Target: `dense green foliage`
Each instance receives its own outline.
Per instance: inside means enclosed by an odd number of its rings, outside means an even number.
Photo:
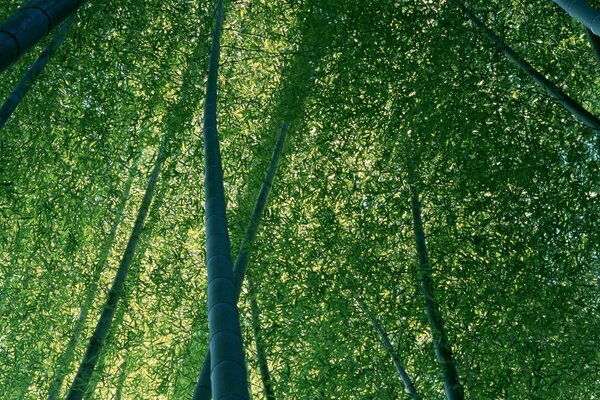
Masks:
[[[288,137],[257,238],[250,250],[249,275],[254,279],[253,306],[244,287],[239,306],[252,398],[264,399],[254,341],[257,312],[276,399],[410,399],[374,324],[354,303],[357,295],[384,330],[422,399],[443,399],[444,382],[434,352],[424,303],[411,214],[409,168],[414,168],[413,186],[418,189],[435,293],[467,399],[599,399],[600,387],[600,164],[598,135],[578,121],[504,56],[452,1],[402,0],[226,0],[219,78],[218,119],[232,255],[237,253],[283,122],[289,123]],[[215,4],[204,1],[147,0],[127,2],[109,0],[88,2],[77,14],[77,22],[0,133],[0,399],[46,399],[90,290],[98,286],[61,393],[63,399],[82,358],[129,238],[162,137],[168,135],[172,140],[125,287],[86,399],[190,399],[209,341],[206,290],[202,113]],[[464,3],[515,51],[594,115],[600,115],[600,71],[583,27],[551,1],[472,1]],[[5,98],[51,39],[51,35],[0,76],[0,95]],[[96,282],[97,269],[133,164],[133,184],[105,266]],[[21,0],[4,0],[0,13],[2,21],[21,4]]]

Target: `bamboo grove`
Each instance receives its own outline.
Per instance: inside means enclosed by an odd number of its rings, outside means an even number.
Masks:
[[[0,19],[0,399],[197,399],[414,399],[600,400],[600,164],[600,1],[296,0],[135,1],[1,0]]]

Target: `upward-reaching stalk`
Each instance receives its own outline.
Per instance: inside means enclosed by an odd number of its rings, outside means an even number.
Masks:
[[[155,190],[161,167],[166,155],[168,141],[166,134],[163,139],[138,212],[126,249],[116,274],[103,309],[71,387],[67,396],[67,400],[81,400],[87,388],[98,359],[98,357],[112,323],[115,312],[120,299],[123,295],[125,283],[134,254],[138,244]]]
[[[18,59],[56,27],[64,20],[73,14],[86,0],[29,0],[0,26],[0,73],[4,70]]]
[[[593,55],[598,63],[599,65],[600,63],[600,36],[599,36],[595,34],[591,31],[592,30],[586,29],[586,36],[591,47]]]
[[[260,312],[256,298],[256,291],[252,277],[248,276],[247,280],[248,284],[248,296],[250,300],[250,307],[256,352],[257,359],[259,366],[259,370],[263,387],[263,391],[266,400],[275,400],[276,398],[273,386],[273,383],[267,360],[266,347],[262,335],[262,330],[260,320]]]
[[[266,207],[269,194],[274,180],[279,163],[279,161],[286,139],[288,128],[287,123],[283,123],[280,130],[277,142],[273,151],[269,167],[265,176],[255,203],[243,238],[238,253],[233,271],[236,291],[236,301],[239,300],[240,295],[249,262],[249,253],[257,235],[261,219]]]
[[[249,252],[256,238],[261,218],[264,212],[277,169],[287,134],[288,126],[285,122],[281,128],[268,170],[264,179],[245,232],[245,235],[240,246],[233,271],[235,290],[235,296],[236,304],[239,299],[244,278],[249,262]],[[211,381],[210,377],[211,353],[210,348],[205,357],[193,395],[193,400],[207,400],[211,399]]]
[[[89,312],[98,290],[98,286],[101,274],[105,266],[116,236],[119,225],[122,219],[123,213],[131,188],[133,180],[137,171],[139,158],[134,161],[134,163],[129,171],[129,175],[122,193],[119,200],[116,211],[109,233],[102,244],[97,263],[92,273],[91,281],[84,300],[81,305],[79,315],[74,327],[72,335],[62,356],[58,363],[57,371],[49,390],[48,400],[56,400],[60,392],[66,375],[73,360],[75,354],[75,350],[79,342]]]
[[[106,359],[109,354],[109,349],[114,349],[117,338],[118,329],[121,325],[125,317],[132,291],[131,288],[123,293],[121,302],[122,304],[116,312],[111,328],[105,340],[103,348],[99,355],[97,364],[83,399],[90,400],[96,399],[96,389],[104,375],[104,371],[107,365]],[[137,263],[134,264],[130,272],[130,280],[134,282],[138,281],[140,272],[140,264],[144,258],[147,251],[154,236],[154,229],[157,223],[161,218],[160,212],[167,192],[167,184],[158,188],[148,214],[148,220],[144,227],[145,239],[140,244],[136,252]],[[163,172],[163,181],[170,176],[170,168],[173,168],[173,164]]]
[[[218,70],[220,54],[220,41],[223,19],[223,0],[218,0],[216,11],[215,25],[211,49],[205,100],[203,125],[205,168],[205,218],[206,240],[206,265],[208,277],[208,315],[210,335],[212,397],[216,399],[248,399],[247,378],[239,317],[236,303],[230,242],[226,214],[226,207],[223,183],[223,175],[217,127],[217,98]]]
[[[583,24],[586,29],[586,35],[592,49],[595,58],[600,64],[600,11],[590,6],[586,0],[552,0],[563,9],[571,16]]]
[[[598,135],[600,135],[600,119],[588,111],[575,100],[543,75],[520,56],[499,37],[492,31],[470,10],[459,1],[455,0],[455,4],[460,8],[471,21],[485,33],[495,46],[499,48],[512,63],[519,68],[544,89],[551,97],[568,111],[576,118],[591,129]]]
[[[574,18],[581,22],[584,26],[595,34],[600,36],[600,11],[597,10],[589,5],[586,0],[552,0]]]
[[[464,391],[460,381],[453,354],[444,325],[444,321],[435,294],[431,265],[428,254],[422,217],[421,206],[414,167],[409,161],[409,186],[411,201],[411,208],[415,241],[419,265],[419,273],[421,281],[421,289],[425,304],[425,309],[428,320],[436,357],[441,369],[444,380],[445,393],[448,400],[464,400]]]
[[[378,333],[382,344],[391,358],[401,380],[406,389],[414,400],[421,400],[421,398],[418,394],[411,379],[406,371],[385,330],[378,320],[370,312],[362,300],[357,295],[352,295],[359,308],[362,312],[370,321],[373,326]]]
[[[25,96],[33,84],[37,76],[41,73],[48,63],[54,53],[61,45],[69,31],[75,23],[75,17],[73,16],[64,23],[53,38],[51,42],[28,70],[19,82],[11,94],[7,98],[4,103],[0,108],[0,130],[1,130]]]

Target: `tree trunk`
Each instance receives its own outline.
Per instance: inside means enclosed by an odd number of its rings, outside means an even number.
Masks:
[[[500,38],[494,33],[471,11],[467,8],[459,1],[454,1],[468,18],[487,35],[494,45],[498,47],[513,64],[518,67],[545,90],[550,96],[568,111],[576,118],[595,132],[597,136],[600,134],[600,120],[584,108],[575,100],[569,96],[562,90],[544,76],[521,57]]]
[[[413,222],[414,234],[419,265],[419,273],[421,281],[421,288],[425,303],[425,309],[431,332],[435,354],[442,371],[446,396],[448,400],[464,400],[464,391],[460,382],[452,351],[444,325],[444,321],[435,295],[432,271],[427,249],[418,190],[416,186],[416,175],[411,162],[409,162],[409,187],[411,199],[411,209]]]
[[[95,390],[103,375],[106,364],[105,360],[107,355],[107,350],[111,348],[116,338],[116,334],[125,316],[129,301],[131,289],[125,291],[121,299],[122,306],[117,309],[113,322],[106,338],[102,349],[98,356],[98,361],[94,370],[88,386],[85,393],[84,398],[88,400],[93,400],[95,397]],[[135,282],[139,279],[140,265],[149,246],[149,243],[154,234],[153,232],[154,226],[160,219],[160,211],[167,191],[168,183],[158,188],[148,215],[149,219],[144,227],[145,237],[137,251],[136,257],[137,261],[137,267],[134,265],[129,275],[130,281]],[[167,168],[162,174],[165,181],[170,177],[173,164],[167,164]]]
[[[96,391],[97,387],[104,375],[107,364],[107,356],[109,352],[108,350],[114,348],[115,342],[118,339],[117,336],[118,329],[121,325],[124,319],[129,303],[129,294],[127,291],[123,297],[122,302],[121,300],[122,305],[116,312],[111,328],[106,338],[102,349],[98,356],[98,361],[90,379],[90,381],[83,398],[87,400],[92,400],[96,399]]]
[[[101,274],[106,264],[115,239],[116,235],[131,188],[138,166],[139,158],[134,161],[134,163],[129,171],[129,175],[122,193],[119,200],[114,218],[108,235],[105,239],[98,257],[98,262],[95,267],[92,274],[91,283],[84,300],[81,306],[79,315],[74,327],[72,335],[62,356],[58,364],[57,371],[49,390],[48,400],[56,400],[61,390],[66,375],[73,360],[76,348],[79,343],[81,335],[83,331],[87,317],[97,293]]]
[[[247,280],[248,284],[248,294],[250,299],[252,324],[259,367],[261,379],[263,386],[263,390],[266,400],[274,400],[276,399],[273,387],[271,374],[270,373],[266,353],[266,346],[262,337],[260,318],[260,311],[255,297],[256,293],[253,280],[251,276],[248,276]]]
[[[32,86],[37,76],[41,73],[48,63],[54,53],[60,46],[64,40],[67,34],[75,23],[75,17],[72,17],[63,24],[50,43],[35,62],[31,66],[17,85],[12,93],[9,95],[0,109],[0,130],[1,130]]]
[[[588,4],[586,0],[552,0],[574,18],[583,24],[588,29],[597,35],[600,35],[600,12]]]
[[[0,26],[0,73],[15,62],[25,53],[46,36],[50,31],[75,12],[87,0],[33,0],[27,2],[20,8]]]
[[[211,49],[207,82],[203,124],[205,168],[205,218],[206,240],[206,265],[208,277],[208,315],[210,335],[212,395],[215,399],[228,398],[248,399],[247,378],[238,309],[237,311],[230,242],[228,231],[222,167],[217,126],[217,102],[218,68],[220,53],[220,41],[223,19],[223,0],[218,0],[216,12],[216,20]]]
[[[287,123],[283,123],[281,127],[277,143],[273,152],[269,168],[264,179],[247,226],[244,239],[242,240],[233,271],[235,290],[235,296],[236,304],[239,299],[244,278],[249,261],[249,253],[256,237],[260,223],[261,218],[265,210],[268,198],[276,172],[287,134],[288,127]],[[211,354],[210,348],[205,357],[194,392],[193,400],[209,400],[211,397],[211,381],[210,376]]]
[[[148,212],[162,164],[165,158],[168,141],[166,134],[162,141],[139,211],[127,246],[101,314],[77,373],[67,396],[67,400],[80,400],[86,391],[98,359],[99,354],[104,344],[106,337],[111,326],[118,303],[123,294],[126,279]]]
[[[386,332],[383,327],[375,317],[370,312],[362,300],[357,295],[352,295],[359,308],[362,312],[370,321],[378,333],[382,344],[390,356],[401,380],[406,389],[414,400],[421,400],[422,398],[418,394],[413,384],[393,346]]]
[[[598,63],[599,65],[600,63],[600,36],[597,35],[588,29],[586,29],[586,36],[591,47],[593,55]]]

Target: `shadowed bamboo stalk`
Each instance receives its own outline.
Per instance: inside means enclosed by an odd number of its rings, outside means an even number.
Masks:
[[[257,356],[263,391],[266,400],[275,400],[276,398],[273,386],[273,383],[267,360],[266,350],[266,346],[263,339],[260,318],[260,310],[256,298],[256,291],[252,277],[248,275],[247,279],[248,285],[248,296],[250,300],[252,325]]]
[[[98,357],[98,361],[83,399],[91,400],[95,399],[96,389],[104,374],[104,371],[107,365],[106,358],[108,354],[107,350],[113,348],[114,343],[117,339],[117,332],[123,321],[129,306],[130,297],[132,293],[131,289],[124,292],[121,302],[121,306],[117,310],[110,330],[105,341],[103,348]],[[164,201],[167,191],[166,185],[158,188],[149,213],[149,219],[144,227],[145,237],[136,252],[137,265],[133,266],[129,277],[132,282],[139,281],[140,265],[144,258],[154,235],[154,228],[157,222],[160,221],[160,210]],[[169,176],[168,170],[163,172],[163,179]]]
[[[586,36],[590,44],[592,51],[593,54],[599,65],[600,63],[600,36],[597,35],[588,29],[586,29]]]
[[[595,132],[596,136],[600,135],[600,119],[588,111],[580,104],[543,75],[520,56],[499,37],[492,31],[470,10],[459,1],[453,1],[472,22],[476,26],[478,27],[486,34],[493,44],[503,52],[510,62],[519,68],[538,84],[557,102],[576,118]]]
[[[127,310],[131,293],[131,289],[125,292],[121,301],[122,305],[118,309],[116,313],[110,330],[105,341],[103,348],[98,357],[98,361],[83,399],[91,400],[95,399],[96,388],[104,375],[104,371],[106,367],[106,362],[107,350],[113,347],[114,343],[117,339],[117,332],[123,321]],[[146,252],[150,246],[151,240],[155,234],[154,231],[157,221],[160,221],[160,211],[166,195],[168,184],[158,188],[150,210],[148,214],[149,218],[144,228],[145,234],[145,240],[143,240],[136,252],[137,266],[134,265],[130,274],[131,281],[135,282],[139,279],[140,265],[145,256]],[[171,166],[163,172],[163,180],[169,177]]]
[[[235,296],[231,250],[226,213],[226,207],[223,183],[223,174],[217,127],[217,104],[218,70],[220,54],[220,43],[223,20],[223,0],[217,0],[215,23],[210,56],[204,110],[203,126],[205,169],[205,219],[206,241],[206,266],[208,278],[208,315],[210,336],[211,370],[212,396],[216,399],[248,399],[247,377],[238,311]]]
[[[80,6],[84,4],[87,0],[30,0],[12,14],[5,22],[0,25],[0,72],[6,69],[36,44],[44,38],[49,32],[70,16],[74,14]]]
[[[124,209],[131,190],[132,183],[138,168],[139,156],[130,169],[128,178],[119,200],[114,218],[109,233],[102,244],[98,260],[92,274],[90,286],[81,305],[79,315],[74,327],[72,335],[62,356],[58,363],[57,371],[49,390],[48,400],[56,400],[61,390],[66,375],[73,360],[76,348],[79,343],[81,335],[83,331],[87,317],[97,293],[101,274],[105,267],[116,236],[119,225],[122,220]]]
[[[275,176],[287,134],[288,128],[287,123],[283,123],[281,127],[279,135],[271,160],[269,167],[264,179],[258,196],[255,202],[253,210],[246,229],[245,235],[240,247],[233,270],[236,304],[239,299],[244,278],[249,262],[249,253],[256,238],[261,218],[265,210],[268,198]],[[211,381],[210,377],[211,353],[209,349],[205,357],[193,395],[193,400],[207,400],[211,399]]]
[[[600,35],[600,12],[588,4],[586,0],[552,0],[572,17],[580,22],[588,29],[596,35]]]
[[[362,300],[357,296],[353,294],[352,296],[362,313],[368,318],[375,329],[379,333],[381,343],[391,358],[393,363],[404,386],[413,399],[414,400],[419,400],[423,399],[419,396],[413,383],[405,369],[385,330],[381,324],[370,312]]]
[[[445,393],[448,400],[464,400],[464,390],[460,382],[453,354],[444,325],[445,323],[441,313],[439,305],[435,297],[435,292],[431,266],[429,258],[422,218],[421,204],[419,198],[419,193],[417,188],[416,175],[413,164],[409,161],[408,165],[409,185],[411,204],[411,210],[413,222],[413,229],[419,266],[419,273],[421,281],[421,289],[425,304],[425,309],[432,337],[435,354],[441,369],[444,380]]]
[[[161,167],[166,155],[168,141],[166,134],[163,139],[139,209],[126,249],[109,292],[108,297],[80,365],[67,396],[67,400],[82,400],[90,381],[100,353],[112,323],[117,306],[123,294],[125,282],[141,235],[151,202],[153,198]]]
[[[552,0],[572,17],[584,25],[586,29],[586,36],[590,44],[594,56],[600,64],[600,11],[590,6],[586,0]]]
[[[75,17],[73,16],[64,23],[53,38],[51,42],[28,70],[19,82],[11,94],[9,95],[0,109],[0,131],[12,115],[31,87],[34,83],[36,78],[44,69],[55,52],[61,45],[68,33],[75,23]]]

